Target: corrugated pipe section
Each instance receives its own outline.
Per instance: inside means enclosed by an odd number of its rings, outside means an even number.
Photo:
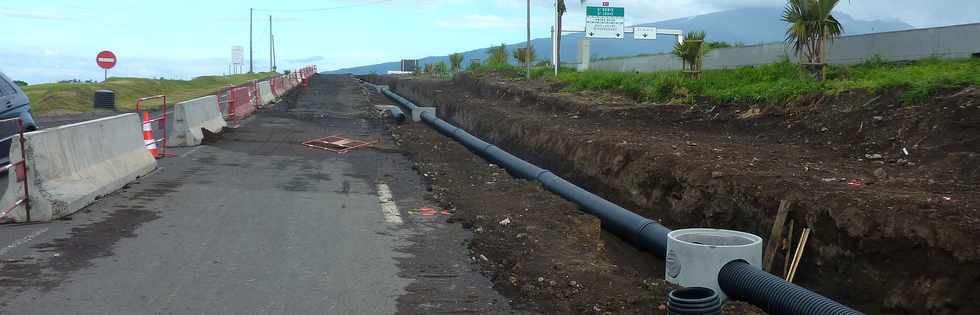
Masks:
[[[484,158],[505,168],[514,175],[530,180],[537,180],[547,189],[579,205],[590,213],[600,218],[605,229],[629,241],[641,249],[651,252],[661,258],[666,257],[667,235],[670,230],[656,222],[632,212],[587,191],[546,170],[525,161],[480,139],[453,125],[431,114],[423,113],[421,119],[439,132],[454,139]],[[816,293],[783,280],[743,261],[735,261],[726,265],[718,275],[719,285],[730,298],[750,303],[772,314],[826,315],[863,314],[859,312]],[[382,89],[383,93],[411,112],[416,111],[418,106],[388,89]]]

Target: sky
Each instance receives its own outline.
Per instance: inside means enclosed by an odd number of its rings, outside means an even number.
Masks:
[[[311,63],[327,70],[465,51],[497,44],[523,41],[526,36],[526,0],[332,0],[270,1],[215,0],[125,1],[101,0],[0,0],[0,28],[4,33],[0,46],[0,69],[11,77],[31,83],[39,83],[70,79],[102,79],[103,71],[95,65],[95,55],[102,50],[111,50],[119,57],[119,64],[109,72],[109,76],[158,77],[182,79],[229,72],[232,45],[244,45],[247,65],[249,40],[249,8],[254,8],[254,62],[256,71],[269,70],[269,15],[273,15],[273,26],[280,69],[295,69]],[[864,20],[901,20],[918,28],[980,22],[980,0],[852,0],[840,2],[838,10]],[[746,7],[771,6],[782,7],[786,0],[613,0],[612,4],[627,7],[627,24],[644,23]],[[553,0],[532,0],[532,37],[549,37],[553,16]],[[566,25],[584,25],[584,11],[578,0],[567,0],[570,11],[566,17]]]

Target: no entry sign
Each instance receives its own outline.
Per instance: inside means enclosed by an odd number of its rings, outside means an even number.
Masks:
[[[101,51],[97,56],[97,62],[98,66],[102,68],[107,70],[112,68],[116,65],[117,61],[115,54],[110,51]]]

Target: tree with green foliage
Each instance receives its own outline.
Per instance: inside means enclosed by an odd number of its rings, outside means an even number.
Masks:
[[[523,68],[526,68],[529,63],[533,63],[537,58],[535,50],[532,45],[529,52],[527,48],[518,48],[513,51],[513,56]]]
[[[487,60],[487,64],[492,66],[499,65],[503,65],[508,63],[508,57],[506,44],[502,44],[499,46],[494,46],[488,49],[487,52],[488,56]]]
[[[674,55],[681,59],[683,63],[682,68],[689,71],[693,77],[698,78],[702,69],[703,61],[703,56],[706,52],[705,44],[704,40],[706,36],[705,31],[694,31],[688,33],[685,37],[683,42],[675,44],[672,53]]]
[[[836,38],[843,34],[843,25],[831,14],[840,0],[788,0],[782,19],[789,24],[786,34],[786,42],[792,43],[796,54],[809,70],[813,73],[819,72],[821,80],[826,79],[826,57],[827,45]]]
[[[463,54],[459,53],[454,53],[448,56],[450,61],[451,70],[454,74],[458,72],[462,69],[462,65],[464,57]]]

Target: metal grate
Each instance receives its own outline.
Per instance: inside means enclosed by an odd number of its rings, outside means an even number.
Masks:
[[[331,136],[322,138],[310,140],[302,143],[304,145],[310,147],[329,151],[341,154],[347,153],[352,150],[370,145],[370,142],[345,138],[340,136]]]

